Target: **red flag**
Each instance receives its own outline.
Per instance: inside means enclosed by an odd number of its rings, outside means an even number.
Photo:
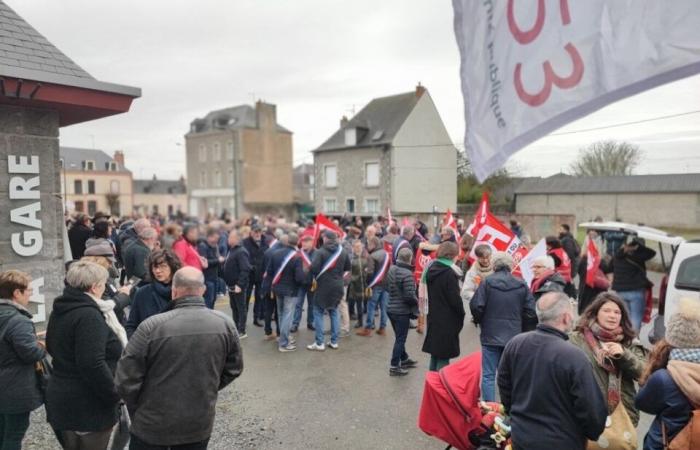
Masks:
[[[482,223],[477,223],[477,228],[473,229],[475,240],[473,248],[479,245],[484,244],[488,245],[497,251],[502,251],[508,253],[513,257],[516,269],[519,263],[528,253],[527,249],[510,229],[489,212],[487,212]],[[472,248],[471,258],[475,258],[474,251]],[[517,274],[518,270],[513,272]]]
[[[330,230],[336,232],[341,240],[345,238],[346,234],[344,231],[324,215],[320,213],[318,213],[315,220],[314,238],[314,242],[317,242],[322,232],[326,230]]]
[[[391,213],[390,208],[387,207],[387,216],[389,225],[391,225],[394,221],[394,220]]]
[[[458,242],[461,238],[460,234],[458,230],[456,221],[449,208],[448,208],[443,221],[443,226],[450,228],[454,231],[455,238]]]
[[[467,229],[465,233],[475,236],[478,228],[486,222],[487,215],[490,211],[490,206],[488,193],[485,190],[482,194],[482,198],[476,213],[474,219]]]
[[[587,239],[587,261],[586,284],[591,287],[594,287],[595,285],[596,274],[599,268],[601,260],[599,252],[597,247],[593,239]]]
[[[436,252],[431,252],[426,255],[422,250],[418,250],[416,254],[414,263],[415,265],[414,274],[414,278],[417,284],[419,284],[424,270],[436,256]]]

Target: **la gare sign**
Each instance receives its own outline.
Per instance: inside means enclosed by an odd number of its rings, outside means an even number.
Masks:
[[[25,156],[8,155],[8,168],[10,211],[10,221],[20,226],[21,230],[11,234],[11,247],[14,253],[22,257],[30,257],[38,255],[43,247],[42,221],[40,217],[41,209],[41,197],[39,189],[40,183],[40,173],[39,156],[35,155],[29,157]],[[33,293],[30,301],[39,305],[33,319],[34,322],[42,322],[46,320],[45,298],[40,290],[44,285],[44,278],[40,277],[32,280],[31,286]],[[30,203],[26,203],[27,200],[34,200]]]

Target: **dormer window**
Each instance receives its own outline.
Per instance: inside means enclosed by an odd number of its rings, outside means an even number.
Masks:
[[[354,128],[347,128],[344,130],[345,134],[345,145],[348,146],[355,146],[357,143],[357,128],[352,127]]]
[[[108,171],[117,171],[118,169],[118,165],[115,161],[112,161],[105,163],[106,169]]]
[[[95,169],[95,161],[93,160],[84,160],[82,166],[83,166],[83,170],[90,171],[94,171]]]

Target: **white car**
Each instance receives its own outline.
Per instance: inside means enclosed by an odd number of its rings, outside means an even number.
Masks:
[[[659,291],[658,313],[653,319],[653,327],[648,337],[652,344],[661,339],[665,333],[665,326],[670,316],[677,310],[680,298],[689,298],[694,299],[700,303],[700,241],[686,241],[682,237],[670,235],[664,231],[649,227],[617,222],[587,222],[579,224],[580,228],[602,231],[621,231],[627,235],[634,236],[658,243],[658,252],[664,272]],[[653,248],[648,242],[647,247]]]

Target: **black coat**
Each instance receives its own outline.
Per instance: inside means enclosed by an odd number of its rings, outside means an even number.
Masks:
[[[291,251],[296,253],[283,269],[279,280],[277,284],[272,285],[272,292],[279,298],[292,296],[297,297],[300,288],[306,280],[307,276],[304,272],[301,258],[298,256],[297,249],[290,246],[283,246],[272,252],[268,276],[272,277],[271,284],[275,275],[282,266],[284,261]]]
[[[656,251],[640,245],[636,250],[629,252],[625,252],[625,246],[619,249],[612,260],[613,278],[611,289],[615,291],[629,291],[645,289],[648,285],[646,274],[646,262],[651,259],[656,255]]]
[[[416,285],[411,266],[403,263],[399,263],[390,267],[387,276],[387,282],[389,294],[389,300],[387,310],[388,314],[407,315],[414,314],[418,304]]]
[[[71,287],[66,287],[62,295],[55,299],[48,324],[46,338],[48,352],[52,357],[54,371],[47,388],[46,403],[47,421],[57,430],[85,431],[102,431],[114,425],[118,417],[118,404],[119,400],[113,379],[116,366],[122,351],[122,345],[116,335],[107,325],[102,313],[96,303],[89,295]]]
[[[214,281],[218,279],[219,268],[221,264],[219,260],[220,255],[218,245],[212,246],[204,239],[198,240],[197,249],[198,253],[207,260],[208,264],[207,268],[202,270],[206,281]]]
[[[463,327],[465,312],[461,297],[457,273],[450,267],[436,261],[430,265],[426,278],[428,297],[427,331],[422,350],[439,359],[449,359],[460,355],[459,334]]]
[[[68,232],[68,237],[72,255],[74,260],[80,259],[84,254],[86,241],[91,237],[92,233],[90,228],[82,224],[75,224]]]
[[[251,281],[250,279],[252,267],[251,266],[249,253],[243,246],[239,245],[231,248],[224,263],[223,278],[227,286],[231,289],[237,285],[244,293]]]
[[[139,288],[136,293],[130,311],[125,328],[129,339],[141,323],[151,316],[161,313],[168,307],[171,299],[171,284],[165,285],[157,281],[154,281]]]
[[[596,440],[603,431],[608,413],[606,402],[597,384],[589,361],[583,350],[567,342],[567,334],[548,326],[539,324],[536,331],[521,334],[513,338],[504,349],[498,371],[498,383],[501,400],[507,414],[511,416],[512,435],[515,450],[585,450],[587,439]]]
[[[149,270],[147,266],[151,250],[146,246],[142,240],[138,239],[123,251],[123,256],[122,258],[127,278],[134,276],[143,280],[146,276]]]
[[[32,316],[29,312],[8,300],[0,300],[0,365],[0,414],[17,414],[31,411],[39,407],[43,402],[38,386],[34,367],[34,363],[42,359],[47,352],[38,344],[34,326],[31,320]]]
[[[269,248],[267,239],[263,236],[259,244],[250,236],[243,240],[242,244],[249,254],[251,270],[251,282],[256,283],[260,282],[264,273],[263,258],[265,253]]]
[[[536,318],[535,305],[533,297],[525,283],[511,274],[509,270],[499,270],[484,279],[477,289],[470,302],[470,309],[475,323],[481,326],[480,344],[503,347],[512,338],[523,331],[523,324]]]
[[[322,308],[334,308],[338,306],[345,292],[343,278],[344,272],[351,272],[351,263],[348,255],[343,249],[334,267],[329,269],[319,277],[318,275],[325,264],[338,249],[339,244],[328,242],[315,252],[312,261],[311,273],[316,277],[317,285],[314,299],[316,304]]]

